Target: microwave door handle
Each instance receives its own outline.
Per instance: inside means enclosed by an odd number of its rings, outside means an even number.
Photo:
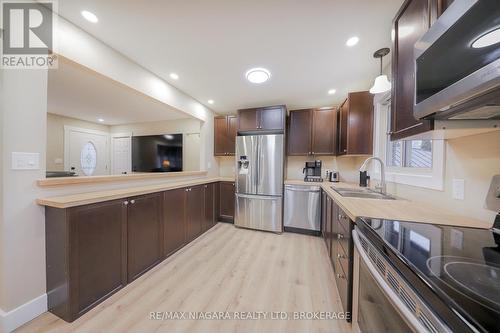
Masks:
[[[413,313],[408,310],[406,306],[399,298],[390,286],[386,283],[365,252],[361,245],[357,231],[353,230],[352,234],[352,238],[355,246],[359,254],[360,258],[367,267],[372,277],[376,283],[382,290],[390,302],[409,325],[414,328],[416,332],[421,333],[429,333],[418,320]]]

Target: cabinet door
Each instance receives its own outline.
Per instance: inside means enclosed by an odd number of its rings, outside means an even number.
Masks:
[[[200,184],[200,186],[189,187],[187,194],[187,214],[186,212],[187,220],[187,238],[188,242],[194,239],[199,236],[202,232],[202,227],[204,216],[204,197],[203,188]]]
[[[260,125],[259,114],[259,110],[257,109],[248,109],[244,110],[238,110],[238,119],[237,117],[238,125],[238,131],[254,131],[258,130]]]
[[[325,241],[325,245],[327,245],[327,238],[328,240],[327,230],[326,225],[327,227],[327,196],[326,192],[322,191],[321,210],[321,218],[322,232],[323,240]]]
[[[338,126],[339,132],[338,136],[339,144],[339,148],[337,152],[338,155],[342,155],[347,154],[347,142],[348,120],[349,104],[349,100],[347,99],[342,105],[340,108],[339,115],[339,122]]]
[[[337,248],[339,229],[339,223],[338,219],[339,209],[338,205],[332,200],[332,204],[331,225],[332,223],[331,232],[331,239],[332,245],[331,254],[331,261],[334,268],[335,273],[336,272],[338,271],[337,262],[338,249]]]
[[[227,145],[226,150],[228,155],[234,155],[235,153],[235,144],[237,133],[238,122],[238,118],[235,116],[228,116],[227,119],[227,127],[228,125],[227,134]]]
[[[215,225],[214,206],[214,184],[212,183],[203,185],[204,197],[204,217],[202,227],[203,232],[209,229]]]
[[[314,109],[312,112],[312,147],[311,145],[312,154],[317,155],[334,155],[336,151],[335,147],[336,143],[335,137],[336,133],[336,109]]]
[[[289,118],[288,146],[288,156],[296,156],[311,155],[311,131],[312,127],[311,120],[311,109],[306,109],[304,110],[299,110],[291,111]]]
[[[109,296],[114,292],[126,285],[127,281],[127,209],[122,200],[116,200],[107,202],[76,207],[69,210],[69,227],[70,233],[68,245],[69,249],[69,272],[64,272],[70,276],[69,299],[71,314],[64,319],[73,320],[90,309],[93,305]]]
[[[219,201],[220,205],[220,220],[224,222],[228,222],[233,223],[234,221],[235,203],[235,186],[234,182],[220,182],[220,197]]]
[[[228,130],[228,122],[226,117],[214,117],[214,156],[222,156],[226,155],[230,145],[229,143]]]
[[[371,155],[373,152],[373,95],[366,91],[349,93],[348,103],[347,134],[347,154],[354,155],[362,155],[360,154]]]
[[[161,260],[162,256],[163,229],[162,216],[162,204],[163,198],[161,192],[132,198],[128,202],[128,226],[127,230],[128,240],[128,281],[130,282],[151,268]]]
[[[429,6],[429,0],[406,0],[393,21],[394,37],[392,52],[392,81],[393,87],[392,91],[391,114],[391,140],[403,138],[434,129],[432,121],[419,121],[414,118],[413,114],[415,81],[414,74],[414,60],[413,55],[415,42],[428,30],[430,22],[429,14],[431,13]]]
[[[278,107],[274,107],[264,108],[260,109],[260,119],[259,130],[284,130],[285,113],[285,109],[280,106]]]
[[[165,191],[164,194],[163,208],[164,238],[164,256],[168,256],[183,246],[186,242],[186,192],[184,188]]]
[[[327,245],[327,252],[330,259],[331,257],[332,237],[332,199],[328,196],[327,195],[326,202],[326,233],[327,237],[326,241]]]

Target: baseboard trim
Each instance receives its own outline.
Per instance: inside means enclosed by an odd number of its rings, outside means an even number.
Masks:
[[[47,296],[48,295],[44,294],[10,311],[6,312],[0,309],[0,333],[9,333],[43,313],[47,311]]]

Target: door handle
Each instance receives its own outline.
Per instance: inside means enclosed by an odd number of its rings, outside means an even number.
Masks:
[[[340,240],[344,238],[344,235],[340,233],[337,235],[338,240]]]
[[[126,207],[129,203],[128,201],[124,201],[123,203]]]
[[[131,200],[130,202],[131,204],[135,204],[135,200]]]

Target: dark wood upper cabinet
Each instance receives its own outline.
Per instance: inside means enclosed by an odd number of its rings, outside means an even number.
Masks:
[[[294,110],[290,112],[288,128],[288,156],[317,155],[334,155],[336,152],[336,113],[336,109],[331,108],[329,109],[314,109]]]
[[[164,236],[164,256],[166,257],[182,247],[186,242],[186,207],[187,193],[184,188],[165,191],[164,193],[163,212],[163,218],[164,228],[163,232]]]
[[[235,203],[235,182],[219,182],[219,189],[219,220],[223,222],[227,222],[234,223]]]
[[[46,207],[46,269],[48,310],[66,321],[71,322],[127,284],[127,208],[123,200],[115,200],[102,203],[88,205],[65,209]]]
[[[283,104],[282,106],[274,106],[248,109],[238,110],[238,132],[266,132],[284,131],[285,126],[286,108]]]
[[[306,109],[304,110],[295,110],[291,111],[289,116],[288,133],[288,150],[287,154],[290,156],[295,156],[310,155],[312,150],[311,149],[311,140],[312,124],[311,109]]]
[[[132,281],[161,261],[163,255],[162,251],[163,237],[163,223],[162,218],[163,212],[162,208],[163,198],[162,193],[156,193],[132,198],[128,200],[128,224],[127,228],[128,242],[128,282]]]
[[[373,123],[374,119],[373,104],[373,95],[366,91],[361,92],[353,92],[348,94],[348,98],[343,103],[340,108],[338,119],[338,155],[371,155],[373,151]]]
[[[334,155],[336,152],[336,131],[336,109],[314,109],[312,112],[312,154],[317,155]]]
[[[234,155],[235,151],[235,143],[237,132],[237,116],[224,116],[220,117],[214,117],[214,156],[223,156]]]
[[[394,37],[392,51],[392,82],[393,88],[391,94],[391,140],[398,140],[435,129],[433,120],[416,120],[413,114],[415,88],[414,59],[414,45],[429,28],[443,11],[451,4],[452,0],[406,0],[396,15],[393,21],[393,25]],[[407,28],[412,26],[412,30]]]

